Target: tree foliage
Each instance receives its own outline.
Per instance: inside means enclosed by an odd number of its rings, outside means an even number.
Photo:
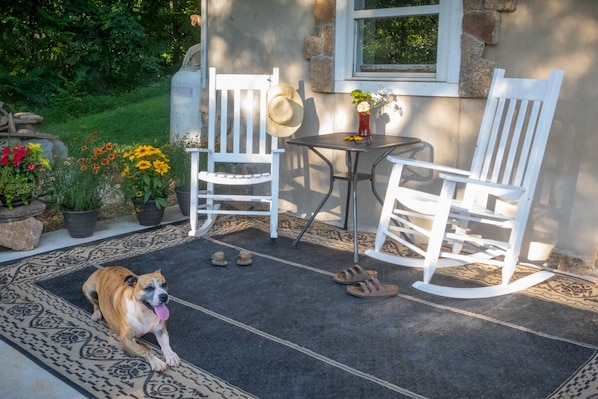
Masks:
[[[199,13],[199,2],[195,0],[176,0],[168,2],[155,0],[12,0],[0,8],[0,100],[8,104],[29,104],[46,105],[59,98],[66,96],[82,97],[87,94],[109,93],[151,83],[178,67],[187,48],[200,41],[200,29],[190,26],[189,15]]]

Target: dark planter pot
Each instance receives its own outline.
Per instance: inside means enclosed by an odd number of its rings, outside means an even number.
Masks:
[[[70,236],[74,238],[86,238],[93,235],[97,223],[99,212],[99,210],[76,211],[66,210],[62,211],[65,226]]]
[[[164,208],[159,209],[157,208],[154,200],[149,200],[146,204],[141,200],[133,199],[133,203],[135,207],[135,212],[140,225],[147,226],[155,226],[160,224],[163,218],[164,212]]]
[[[190,214],[190,191],[187,191],[183,189],[175,189],[175,191],[179,208],[183,216],[187,216],[187,218]]]
[[[182,215],[187,217],[190,216],[190,191],[187,191],[179,189],[174,189],[177,197],[177,201]],[[198,205],[206,204],[206,199],[201,197],[198,201]]]

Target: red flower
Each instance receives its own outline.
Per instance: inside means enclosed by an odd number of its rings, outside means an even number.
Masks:
[[[7,146],[2,152],[2,154],[0,158],[0,163],[3,165],[8,165],[10,162],[9,153],[10,155],[10,150]]]

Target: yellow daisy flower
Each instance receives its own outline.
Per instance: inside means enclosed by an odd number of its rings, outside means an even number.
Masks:
[[[150,162],[146,160],[142,160],[136,163],[138,164],[134,165],[140,170],[144,170],[148,169],[152,166]]]

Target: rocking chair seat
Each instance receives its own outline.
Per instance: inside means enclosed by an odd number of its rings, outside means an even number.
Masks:
[[[207,182],[211,182],[216,184],[239,185],[255,184],[269,182],[272,178],[271,173],[247,174],[239,174],[216,172],[209,172],[203,171],[198,174],[199,179]]]

